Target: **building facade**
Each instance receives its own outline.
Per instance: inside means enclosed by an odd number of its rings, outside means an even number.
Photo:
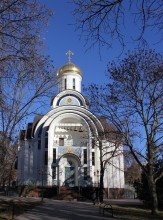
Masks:
[[[88,186],[98,186],[100,179],[100,159],[99,142],[101,141],[102,145],[105,146],[105,154],[108,148],[108,153],[104,158],[110,157],[109,150],[115,148],[114,144],[105,138],[100,139],[100,134],[105,133],[103,124],[104,118],[98,118],[88,110],[88,105],[87,100],[81,93],[82,72],[79,67],[70,62],[71,51],[68,51],[68,63],[61,67],[57,73],[58,85],[58,94],[51,100],[51,110],[42,117],[39,116],[35,118],[33,122],[28,124],[27,129],[23,131],[20,136],[20,145],[18,159],[18,184],[25,184],[48,185],[64,186],[65,185],[70,187],[79,186],[87,187]],[[111,158],[107,164],[106,164],[104,176],[104,188],[124,188],[124,169],[123,154],[120,153],[116,156]],[[118,150],[122,152],[123,148],[119,145]]]

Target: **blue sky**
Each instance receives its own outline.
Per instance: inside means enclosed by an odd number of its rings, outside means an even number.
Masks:
[[[105,74],[106,69],[106,65],[108,58],[104,56],[101,61],[98,52],[98,48],[94,48],[86,52],[86,47],[84,47],[84,40],[79,40],[79,32],[74,31],[75,27],[71,24],[74,22],[72,14],[72,9],[73,9],[72,5],[67,2],[67,0],[58,0],[60,1],[54,0],[55,1],[50,0],[46,0],[45,3],[50,9],[54,10],[54,15],[50,22],[50,24],[48,28],[48,32],[46,34],[46,43],[48,47],[47,53],[51,56],[54,61],[55,67],[59,68],[60,67],[65,64],[68,60],[65,54],[69,49],[74,52],[74,56],[73,56],[71,61],[75,64],[80,67],[83,73],[83,84],[87,84],[92,82],[103,83],[103,78]]]
[[[86,52],[87,47],[84,46],[85,42],[84,39],[80,39],[79,32],[76,32],[73,23],[74,23],[74,19],[72,15],[73,7],[72,3],[71,5],[68,0],[42,0],[43,3],[47,5],[48,8],[54,11],[54,15],[50,21],[48,28],[48,32],[44,33],[45,37],[45,41],[47,45],[47,53],[51,56],[54,61],[55,68],[58,68],[65,64],[67,60],[65,53],[70,49],[74,54],[71,61],[82,69],[83,75],[83,84],[87,85],[91,83],[104,83],[106,80],[105,76],[107,69],[107,64],[109,61],[116,60],[121,52],[121,48],[118,44],[114,44],[112,49],[109,50],[105,48],[102,48],[101,53],[101,57],[100,59],[98,47],[94,47]],[[129,42],[125,50],[131,49],[130,50],[134,49],[135,45],[129,40]],[[149,40],[151,40],[157,36],[155,33],[148,33]],[[161,49],[160,44],[158,45],[152,45],[152,47],[157,49],[160,53]],[[134,31],[133,27],[129,25],[128,31]],[[122,54],[120,58],[124,58]],[[127,22],[129,22],[129,18]]]

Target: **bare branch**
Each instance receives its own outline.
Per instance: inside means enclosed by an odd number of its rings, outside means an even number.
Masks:
[[[84,36],[86,42],[92,46],[98,43],[100,47],[105,45],[111,49],[112,43],[117,42],[124,48],[125,44],[129,40],[127,39],[131,39],[135,42],[138,42],[139,45],[147,45],[147,40],[145,37],[146,31],[151,30],[158,30],[161,34],[162,28],[162,5],[161,0],[153,1],[155,0],[138,0],[134,1],[130,0],[127,2],[122,0],[106,1],[93,0],[84,1],[76,0],[72,0],[72,3],[75,5],[74,16],[76,19],[76,25],[77,29],[81,30],[81,35]],[[130,28],[128,21],[130,19],[130,24],[134,26],[135,33],[131,34],[131,32],[125,31]],[[133,14],[135,16],[133,19]],[[132,34],[129,36],[127,35]]]

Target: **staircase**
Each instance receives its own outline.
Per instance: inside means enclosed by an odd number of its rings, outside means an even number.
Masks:
[[[58,199],[63,200],[71,201],[74,200],[78,200],[79,198],[79,194],[77,190],[78,189],[67,187],[68,186],[63,186],[61,187],[60,188],[60,192],[58,196]]]

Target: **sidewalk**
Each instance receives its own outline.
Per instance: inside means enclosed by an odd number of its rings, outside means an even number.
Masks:
[[[114,218],[109,217],[109,213],[104,217],[100,216],[98,207],[95,206],[91,203],[79,202],[75,202],[65,201],[44,199],[44,203],[42,205],[38,206],[33,209],[28,211],[22,215],[14,219],[19,220],[67,220],[95,220],[99,219],[104,220],[111,220]]]
[[[69,201],[59,200],[45,199],[44,197],[44,200],[42,204],[37,206],[34,206],[34,208],[26,211],[26,212],[21,215],[17,216],[14,217],[14,220],[95,220],[99,219],[103,220],[108,219],[106,220],[111,220],[113,219],[109,213],[106,213],[106,217],[102,217],[99,213],[99,211],[98,207],[93,205],[92,202],[85,202]],[[143,203],[139,200],[135,199],[122,199],[118,200],[104,200],[107,201],[111,204],[123,205],[140,205]],[[0,196],[0,199],[7,201],[27,201],[31,202],[36,201],[34,202],[42,200],[40,198],[28,197],[12,197]]]
[[[113,219],[108,212],[105,217],[102,217],[99,213],[99,209],[90,202],[86,202],[68,201],[58,200],[44,199],[43,203],[40,205],[36,206],[32,209],[28,210],[24,213],[23,214],[18,216],[14,216],[14,220],[95,220],[99,219],[104,220],[111,220]],[[32,198],[8,197],[0,196],[0,199],[17,201],[40,201],[40,198],[36,198],[30,197]]]

